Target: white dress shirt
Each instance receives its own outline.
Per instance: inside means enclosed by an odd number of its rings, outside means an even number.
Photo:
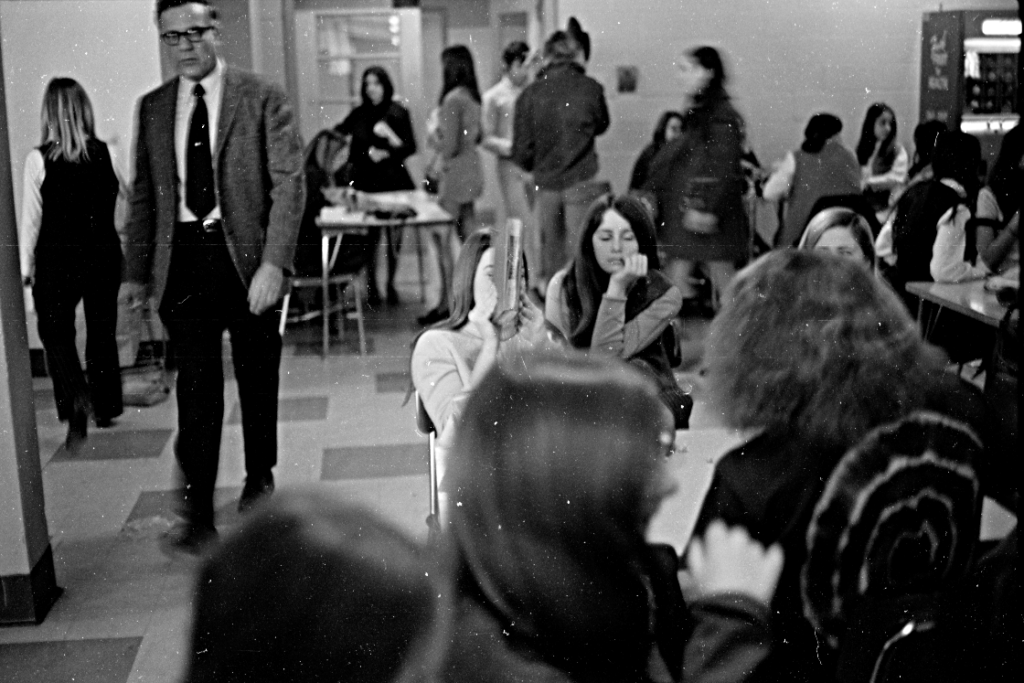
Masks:
[[[503,76],[498,83],[484,93],[482,100],[482,118],[483,138],[480,145],[502,159],[510,157],[512,148],[514,107],[516,100],[522,89],[515,86],[507,76]]]
[[[190,222],[202,219],[221,219],[221,213],[218,203],[207,216],[197,217],[186,205],[185,189],[186,185],[186,147],[195,101],[193,90],[197,82],[184,77],[179,77],[175,121],[175,150],[178,185],[178,204],[177,219],[181,222]],[[204,98],[208,112],[210,145],[211,154],[215,153],[223,89],[224,63],[218,59],[214,70],[199,82],[204,88]]]

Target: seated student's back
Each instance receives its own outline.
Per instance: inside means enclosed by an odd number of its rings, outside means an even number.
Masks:
[[[437,593],[429,567],[415,544],[368,512],[343,505],[325,492],[284,492],[277,495],[214,553],[199,574],[186,683],[307,683],[343,681],[373,683],[391,681],[406,665],[415,666],[437,622]]]

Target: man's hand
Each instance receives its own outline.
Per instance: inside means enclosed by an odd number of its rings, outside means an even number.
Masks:
[[[249,288],[248,299],[251,314],[259,315],[267,310],[281,298],[283,291],[284,278],[282,268],[269,263],[262,263],[254,276]]]
[[[770,604],[783,566],[783,552],[778,544],[766,549],[751,538],[743,527],[728,527],[721,521],[717,520],[709,524],[703,539],[695,538],[691,541],[688,554],[688,562],[699,593],[703,596],[725,593],[739,593],[747,595],[765,604]]]
[[[146,285],[138,282],[123,282],[120,287],[118,295],[118,302],[124,304],[131,309],[137,309],[143,306],[146,301]]]

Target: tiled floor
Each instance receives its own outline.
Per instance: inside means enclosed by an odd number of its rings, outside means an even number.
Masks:
[[[175,467],[172,450],[176,413],[173,399],[149,408],[127,410],[112,430],[91,430],[87,449],[73,456],[62,448],[66,428],[57,421],[49,380],[36,380],[36,402],[48,521],[59,584],[65,592],[41,625],[0,628],[0,681],[15,683],[95,682],[100,683],[180,681],[186,652],[195,562],[164,556],[156,539],[175,522]],[[417,538],[427,538],[428,484],[425,439],[415,432],[413,405],[402,405],[408,382],[409,344],[418,330],[412,321],[422,308],[411,302],[391,311],[366,315],[370,355],[360,358],[353,328],[324,361],[319,356],[319,328],[315,321],[308,327],[288,328],[281,377],[278,465],[275,472],[279,488],[314,484],[330,488],[340,498],[369,506]],[[217,525],[225,533],[240,522],[235,508],[244,474],[236,387],[227,372],[226,413],[217,498]],[[704,326],[696,322],[691,330],[698,345]],[[411,287],[402,298],[414,301]]]

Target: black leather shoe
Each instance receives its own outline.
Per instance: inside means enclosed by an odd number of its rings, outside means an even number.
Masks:
[[[165,554],[173,556],[179,554],[185,554],[193,556],[202,556],[218,543],[219,538],[216,529],[211,525],[181,522],[163,535],[160,539],[160,548]]]
[[[251,477],[247,477],[238,505],[238,509],[239,513],[245,513],[251,509],[264,498],[269,497],[275,488],[275,485],[272,473],[268,473],[261,476]]]

